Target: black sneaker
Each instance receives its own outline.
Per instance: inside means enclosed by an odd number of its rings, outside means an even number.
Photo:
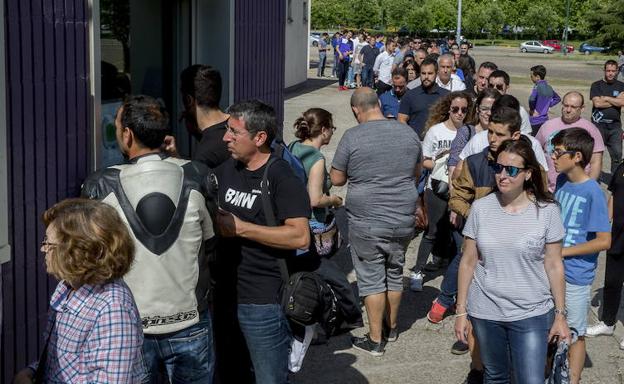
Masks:
[[[452,345],[451,352],[452,353],[456,355],[462,355],[468,352],[469,352],[469,348],[467,344],[462,342],[458,340]]]
[[[474,369],[471,369],[468,375],[466,380],[466,384],[482,384],[484,379],[483,371],[478,370]]]
[[[383,342],[377,343],[369,339],[369,334],[367,334],[363,337],[352,337],[352,344],[353,348],[366,352],[373,356],[378,357],[382,356],[385,352]]]
[[[388,342],[393,342],[397,341],[399,333],[398,331],[398,327],[392,328],[391,329],[389,325],[387,325],[384,320],[383,326],[382,335],[385,341]]]

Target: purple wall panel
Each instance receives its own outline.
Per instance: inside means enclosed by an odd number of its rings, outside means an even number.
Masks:
[[[283,120],[285,55],[285,11],[286,5],[283,0],[268,0],[264,1],[246,0],[236,0],[235,7],[235,16],[234,101],[256,98],[262,100],[275,108],[280,122]]]
[[[89,171],[91,108],[89,87],[88,8],[86,0],[5,0],[5,38],[7,117],[9,212],[10,242],[12,246],[12,261],[2,266],[3,302],[3,327],[0,348],[0,382],[9,382],[16,371],[37,358],[42,344],[41,338],[50,293],[56,283],[47,276],[38,245],[44,234],[39,218],[45,209],[62,198],[77,195],[82,181]]]

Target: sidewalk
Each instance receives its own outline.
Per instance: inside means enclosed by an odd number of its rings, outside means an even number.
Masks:
[[[416,293],[406,290],[403,297],[398,325],[400,332],[398,341],[387,346],[385,355],[379,359],[351,348],[349,334],[333,337],[327,345],[311,346],[301,371],[291,377],[291,382],[297,384],[327,383],[356,384],[367,383],[378,384],[433,383],[463,383],[468,372],[470,359],[467,355],[457,356],[450,353],[450,347],[455,340],[453,331],[454,321],[453,317],[446,318],[441,324],[435,325],[428,322],[426,316],[432,301],[438,294],[442,276],[438,276],[425,283],[423,292]],[[352,91],[338,91],[334,80],[310,78],[306,86],[286,95],[285,107],[284,136],[287,143],[294,139],[292,124],[301,113],[311,107],[325,108],[334,115],[334,125],[338,128],[330,144],[322,149],[330,166],[337,145],[344,131],[357,124],[348,105]],[[588,356],[582,382],[603,384],[624,383],[624,352],[618,349],[619,338],[624,337],[624,327],[619,321],[615,336],[587,339]],[[597,305],[601,300],[605,257],[601,256],[591,303]],[[352,264],[347,251],[335,255],[336,260],[353,282]],[[414,264],[420,236],[411,243],[406,258],[406,266],[410,268]],[[346,188],[332,188],[333,193],[346,194]],[[354,336],[366,333],[366,327],[353,331]],[[404,286],[408,287],[408,272],[406,268]],[[518,87],[513,92],[529,92]],[[624,311],[620,311],[620,320],[624,319]],[[592,308],[594,315],[598,308]],[[315,76],[311,69],[310,76]],[[590,318],[590,325],[595,320]]]

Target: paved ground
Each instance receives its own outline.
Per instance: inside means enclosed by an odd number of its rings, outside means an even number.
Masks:
[[[430,324],[425,317],[431,302],[438,294],[442,276],[431,276],[422,293],[406,291],[403,298],[399,321],[400,338],[397,342],[389,345],[383,358],[375,358],[350,348],[349,334],[331,338],[328,345],[311,346],[301,372],[292,376],[292,382],[297,384],[318,383],[418,383],[462,383],[469,369],[469,357],[452,355],[449,348],[454,341],[453,330],[453,318],[448,318],[439,325]],[[548,67],[549,74],[558,91],[563,94],[568,88],[588,92],[590,82],[601,77],[600,61],[565,61],[550,56],[546,58],[538,54],[522,54],[510,49],[478,49],[473,53],[477,62],[492,60],[511,74],[513,87],[512,93],[525,104],[529,93],[528,68],[541,62]],[[293,139],[292,124],[301,112],[311,107],[322,107],[332,112],[338,129],[331,143],[322,150],[330,163],[343,131],[356,124],[349,107],[350,91],[338,92],[335,80],[316,79],[316,69],[311,69],[306,86],[289,94],[285,103],[284,135],[287,142]],[[588,340],[588,355],[582,383],[624,383],[624,351],[618,350],[618,341],[624,334],[624,327],[619,322],[615,337],[604,337]],[[597,280],[593,292],[592,324],[602,296],[602,281],[604,274],[604,257],[601,257]],[[352,265],[345,251],[334,257],[353,281]],[[407,266],[413,266],[420,237],[412,242],[407,254]],[[366,333],[365,327],[352,332],[357,336]],[[335,188],[334,192],[344,196],[345,188]],[[574,80],[565,80],[568,75]],[[621,321],[624,311],[620,311]]]

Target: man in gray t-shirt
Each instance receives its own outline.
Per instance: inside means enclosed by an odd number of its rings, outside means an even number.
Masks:
[[[370,332],[366,337],[353,339],[353,346],[376,356],[383,355],[385,341],[395,341],[397,337],[396,322],[403,286],[402,276],[405,253],[413,234],[416,205],[418,197],[416,185],[420,172],[421,144],[417,135],[408,125],[384,118],[375,92],[369,88],[361,88],[355,91],[351,99],[351,107],[359,125],[346,131],[337,147],[330,174],[333,185],[341,186],[348,183],[346,203],[349,225],[349,242],[360,294],[364,299],[369,321]],[[382,324],[386,308],[388,302],[387,324]]]

